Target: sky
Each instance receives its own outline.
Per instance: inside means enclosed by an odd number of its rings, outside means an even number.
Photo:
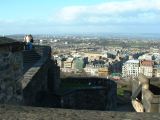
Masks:
[[[0,34],[50,34],[71,33],[130,33],[160,33],[160,0],[0,0]]]

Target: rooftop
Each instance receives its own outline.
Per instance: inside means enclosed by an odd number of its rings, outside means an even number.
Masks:
[[[138,65],[139,61],[140,60],[129,60],[125,63],[137,63]]]
[[[141,63],[141,65],[146,66],[153,66],[154,62],[153,64],[153,61],[149,60],[142,60]]]

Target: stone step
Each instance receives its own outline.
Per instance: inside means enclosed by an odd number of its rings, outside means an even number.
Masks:
[[[32,50],[33,51],[23,51],[23,62],[26,63],[34,63],[40,59],[41,57],[40,56],[36,51]]]
[[[24,65],[26,63],[34,63],[38,61],[39,60],[35,61],[24,61]]]
[[[24,59],[31,58],[40,58],[40,56],[38,55],[26,55],[28,56],[23,56]]]
[[[23,59],[24,61],[29,60],[39,60],[41,58],[39,57],[28,57]]]

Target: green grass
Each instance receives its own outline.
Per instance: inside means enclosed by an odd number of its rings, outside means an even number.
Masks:
[[[87,85],[89,84],[83,83],[72,83],[62,82],[61,87],[63,89],[69,89],[82,88],[87,88],[92,86]]]
[[[117,88],[117,95],[120,96],[124,96],[124,89],[122,88]]]
[[[120,96],[124,96],[124,91],[127,90],[127,85],[122,85],[118,87],[117,90],[117,95]]]

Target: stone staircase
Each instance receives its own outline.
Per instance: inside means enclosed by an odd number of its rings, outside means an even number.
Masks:
[[[23,69],[24,73],[26,71],[31,67],[32,67],[33,63],[34,65],[39,59],[40,61],[41,56],[34,50],[26,50],[28,51],[23,51],[23,65],[24,71]]]

